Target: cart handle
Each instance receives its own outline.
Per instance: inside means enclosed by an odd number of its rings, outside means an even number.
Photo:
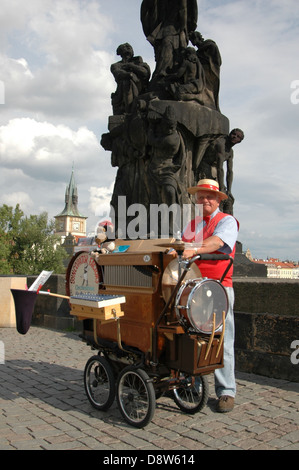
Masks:
[[[189,260],[188,265],[189,268],[194,261],[199,260],[217,260],[221,261],[228,260],[230,261],[224,272],[221,277],[220,281],[222,284],[222,282],[232,265],[234,261],[234,260],[230,255],[224,254],[198,254]]]
[[[207,260],[232,260],[233,262],[233,258],[230,255],[226,254],[210,254],[206,253],[208,254],[198,254],[191,259],[190,260],[190,264],[194,262],[196,260],[194,259]]]

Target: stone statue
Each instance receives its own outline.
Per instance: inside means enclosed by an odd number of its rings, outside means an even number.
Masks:
[[[135,158],[130,150],[130,146],[125,131],[125,125],[123,124],[113,129],[108,133],[102,135],[101,144],[105,149],[111,151],[111,167],[118,167],[118,168],[114,185],[114,192],[111,203],[117,212],[118,203],[117,199],[118,195],[122,195],[126,196],[126,203],[128,207],[131,202],[131,196],[134,186],[135,164]]]
[[[168,88],[171,93],[176,100],[181,101],[195,100],[201,104],[203,103],[201,95],[205,87],[205,76],[203,68],[198,58],[197,57],[195,49],[191,47],[187,47],[183,52],[183,60],[176,73],[171,74],[167,76],[167,81],[171,82]]]
[[[179,187],[179,173],[183,163],[184,153],[182,147],[182,141],[179,133],[177,129],[177,121],[174,110],[172,106],[167,106],[166,110],[161,119],[151,121],[148,131],[148,141],[150,157],[148,168],[148,174],[149,186],[151,189],[151,204],[157,204],[164,203],[169,207],[175,204],[179,204],[179,196],[180,192]],[[173,224],[173,214],[169,213],[169,227],[172,234],[177,231]]]
[[[152,122],[148,131],[148,143],[150,147],[149,176],[152,180],[153,196],[151,200],[154,203],[159,203],[161,198],[157,197],[157,190],[163,194],[162,199],[168,205],[178,202],[176,197],[178,183],[175,177],[176,172],[180,169],[181,165],[180,158],[176,159],[178,153],[180,148],[180,137],[177,128],[177,123],[172,106],[168,106],[162,118],[157,122]]]
[[[149,204],[149,192],[147,184],[145,164],[148,158],[146,154],[147,138],[147,123],[143,115],[142,105],[138,104],[133,114],[128,114],[115,125],[111,126],[110,132],[102,135],[101,144],[104,149],[111,152],[111,167],[118,167],[115,180],[113,193],[111,203],[116,219],[121,219],[123,214],[119,213],[118,196],[125,196],[125,206],[121,206],[121,211],[126,212],[131,205],[137,202],[146,206]],[[116,222],[115,229],[116,233],[121,236],[118,232],[118,225]]]
[[[121,60],[111,66],[111,71],[117,84],[117,91],[111,95],[112,101],[113,113],[116,115],[130,112],[135,99],[146,90],[151,73],[148,65],[144,63],[141,57],[139,56],[134,57],[134,52],[132,46],[127,43],[123,43],[117,49],[117,55],[121,55]]]
[[[195,47],[197,47],[197,55],[203,67],[205,75],[205,92],[203,98],[204,105],[211,107],[214,109],[219,110],[219,99],[220,77],[220,69],[222,62],[221,56],[218,48],[215,42],[212,39],[204,40],[200,32],[195,31],[190,33],[190,40]]]
[[[233,176],[233,154],[232,147],[244,138],[243,132],[236,128],[229,133],[229,121],[219,110],[219,97],[221,57],[216,43],[210,39],[206,40],[196,31],[198,13],[197,0],[142,0],[140,14],[144,34],[154,49],[156,66],[152,77],[150,67],[139,56],[135,56],[132,46],[127,43],[121,44],[116,51],[121,60],[111,65],[111,71],[117,84],[116,92],[111,95],[113,115],[109,117],[109,132],[102,135],[101,146],[111,152],[111,165],[118,168],[110,207],[114,208],[116,234],[118,229],[118,222],[122,217],[126,218],[127,227],[135,222],[133,214],[135,204],[145,207],[148,228],[145,237],[151,233],[150,212],[153,205],[159,205],[194,208],[194,202],[186,188],[196,185],[200,176],[218,180],[221,191],[226,191],[230,197],[224,211],[231,212],[234,200],[231,191]],[[173,228],[172,235],[177,233],[169,210],[169,227]],[[117,205],[120,199],[125,200],[121,208]],[[121,221],[120,233],[125,226]],[[226,176],[224,167],[226,161]]]
[[[141,20],[145,36],[154,48],[155,54],[156,68],[154,72],[154,77],[157,78],[165,77],[169,72],[173,70],[177,62],[177,56],[180,50],[187,47],[189,39],[189,32],[196,30],[198,13],[197,0],[143,0],[141,6]]]
[[[208,147],[203,157],[198,169],[198,179],[205,178],[218,180],[219,190],[226,193],[229,197],[230,208],[226,211],[232,214],[232,207],[234,200],[231,190],[232,189],[233,175],[233,160],[234,154],[232,148],[243,141],[244,137],[244,132],[240,129],[236,128],[231,131],[229,135],[220,137],[213,141]],[[226,162],[226,179],[225,176],[224,163]]]

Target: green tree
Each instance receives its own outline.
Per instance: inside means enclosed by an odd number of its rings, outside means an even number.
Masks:
[[[3,274],[8,274],[12,273],[12,270],[8,262],[8,260],[10,253],[10,246],[7,235],[0,230],[0,273]]]
[[[11,254],[14,241],[14,235],[18,233],[18,229],[21,219],[24,215],[20,208],[18,204],[15,209],[6,205],[0,206],[0,274],[13,274],[13,268],[11,262]]]
[[[65,270],[63,262],[67,257],[67,252],[59,245],[59,238],[53,233],[55,224],[48,221],[48,214],[45,212],[39,215],[32,215],[25,217],[18,204],[15,209],[5,205],[0,208],[0,272],[3,274],[22,274],[33,275],[38,274],[43,270],[52,270],[56,273],[61,273]]]

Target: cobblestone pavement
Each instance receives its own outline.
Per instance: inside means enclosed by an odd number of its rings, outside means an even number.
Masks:
[[[86,362],[94,353],[79,337],[77,333],[68,333],[33,327],[22,337],[14,328],[0,329],[0,337],[2,352],[0,367],[0,450],[83,450],[134,451],[138,450],[153,451],[165,451],[234,450],[299,450],[299,384],[245,373],[237,373],[238,392],[234,411],[222,415],[215,412],[215,398],[213,384],[213,375],[209,375],[210,387],[210,396],[207,406],[200,412],[194,415],[188,415],[180,411],[171,398],[163,397],[157,400],[155,414],[148,426],[141,430],[129,426],[122,418],[116,403],[106,412],[97,411],[89,403],[85,394],[83,382],[83,370]]]

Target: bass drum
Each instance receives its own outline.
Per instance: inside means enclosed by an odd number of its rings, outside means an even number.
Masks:
[[[99,284],[103,282],[103,276],[101,266],[98,265],[89,252],[80,251],[73,256],[68,266],[66,276],[66,292],[68,296],[83,295],[97,295],[99,290]]]
[[[213,330],[213,317],[215,312],[215,332],[221,331],[223,323],[223,311],[226,318],[228,307],[228,299],[227,294],[224,288],[218,281],[209,279],[198,280],[194,279],[188,281],[180,287],[176,297],[175,308],[176,314],[178,319],[183,326],[188,329],[192,329],[199,333],[207,334],[211,334]]]

